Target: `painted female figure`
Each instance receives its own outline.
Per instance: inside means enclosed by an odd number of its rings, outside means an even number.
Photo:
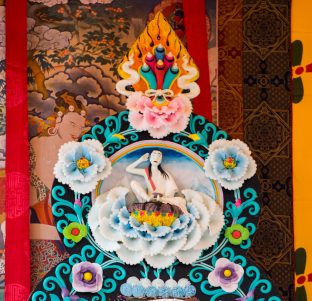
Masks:
[[[86,112],[84,106],[79,101],[74,98],[76,97],[65,90],[57,93],[55,120],[55,125],[51,127],[45,132],[35,137],[30,140],[30,162],[31,170],[30,174],[31,178],[30,189],[31,221],[31,238],[37,239],[42,237],[52,239],[58,239],[58,235],[52,220],[52,213],[50,203],[50,192],[54,179],[53,169],[58,157],[59,148],[65,143],[71,141],[77,141],[85,128],[86,120]]]
[[[143,203],[148,202],[155,200],[177,206],[185,213],[187,213],[186,202],[184,198],[176,196],[179,191],[174,179],[170,173],[162,168],[161,164],[163,156],[161,151],[157,150],[153,150],[151,154],[147,153],[131,164],[126,168],[126,172],[136,175],[143,176],[147,187],[146,189],[137,181],[131,181],[130,185],[135,195],[139,202]],[[150,160],[148,167],[144,168],[137,168],[142,163]]]

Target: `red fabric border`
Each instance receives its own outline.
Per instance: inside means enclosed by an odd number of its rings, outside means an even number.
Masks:
[[[209,67],[208,56],[208,41],[206,19],[206,13],[205,0],[183,0],[184,16],[184,22],[186,34],[188,50],[190,54],[193,58],[200,71],[200,77],[198,81],[201,91],[200,95],[194,99],[193,105],[194,107],[194,113],[202,115],[211,121],[212,119],[212,103],[210,89]]]
[[[6,106],[6,155],[6,231],[5,254],[5,301],[23,301],[28,299],[30,291],[30,254],[29,231],[29,185],[28,140],[27,75],[27,2],[24,0],[6,1],[6,87],[7,91]]]

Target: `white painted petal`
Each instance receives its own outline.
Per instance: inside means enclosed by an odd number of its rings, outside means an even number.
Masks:
[[[165,286],[165,284],[164,280],[157,278],[158,279],[154,279],[152,282],[152,286],[157,287],[155,288],[160,288]]]
[[[184,215],[186,214],[182,215],[179,218],[180,224],[179,229],[183,229],[186,228],[190,221],[190,215]]]
[[[190,201],[187,206],[187,209],[190,215],[192,215],[195,219],[199,219],[200,215],[198,208],[192,203]]]
[[[212,235],[214,235],[219,234],[223,227],[225,222],[224,221],[224,216],[222,210],[219,205],[218,205],[215,210],[213,215],[210,218],[209,228]]]
[[[132,251],[142,251],[142,240],[137,238],[131,238],[123,237],[122,241],[126,248]]]
[[[133,228],[129,223],[127,224],[122,224],[124,223],[120,224],[120,228],[119,230],[121,231],[122,235],[128,238],[137,238],[138,236],[138,234],[136,230],[134,229]]]
[[[111,215],[113,202],[107,202],[109,201],[105,202],[102,206],[101,204],[99,211],[98,212],[98,219],[101,220],[102,218],[106,218],[109,219],[110,215]]]
[[[244,274],[244,269],[238,264],[235,265],[235,270],[239,278],[239,280],[241,279]]]
[[[218,149],[222,148],[226,148],[230,146],[230,141],[228,140],[223,139],[219,139],[217,140],[216,140],[209,145],[209,150],[208,148],[209,153]]]
[[[208,276],[208,281],[211,286],[215,287],[219,287],[220,285],[220,284],[218,276],[215,275],[216,271],[215,273],[215,269],[214,271],[210,272]]]
[[[210,215],[209,211],[208,211],[206,206],[202,203],[198,202],[197,200],[193,200],[193,205],[197,208],[199,213],[199,217],[197,220],[198,223],[202,231],[205,231],[208,227],[210,220]]]
[[[95,199],[95,203],[100,204],[98,205],[103,205],[105,202],[106,204],[107,192],[106,192],[101,194]]]
[[[254,176],[256,172],[257,168],[257,166],[255,160],[251,157],[249,158],[249,162],[244,178],[247,179],[248,179]]]
[[[130,224],[132,228],[136,229],[137,231],[141,230],[139,231],[146,231],[146,226],[145,222],[144,224],[142,224],[134,218],[135,217],[130,216],[129,223]]]
[[[151,280],[150,280],[147,278],[141,278],[140,280],[140,284],[144,287],[142,288],[147,288],[151,286],[152,284]]]
[[[175,256],[166,256],[159,254],[158,255],[152,256],[146,256],[145,259],[148,264],[154,268],[164,269],[172,265],[174,262],[176,258]]]
[[[228,190],[234,190],[239,188],[243,186],[244,180],[238,180],[234,182],[228,181],[224,179],[218,179],[219,184],[224,188]]]
[[[177,218],[173,223],[171,226],[172,229],[175,230],[179,228],[180,228],[181,224],[180,220]]]
[[[115,211],[110,215],[109,219],[109,223],[111,227],[115,230],[119,230],[120,228],[120,220],[118,214],[119,213]]]
[[[187,240],[182,250],[187,250],[191,249],[196,245],[197,245],[201,238],[202,234],[202,232],[200,226],[196,223],[195,227],[193,229],[187,236]]]
[[[129,191],[129,189],[125,187],[123,187],[119,186],[121,187],[116,187],[110,190],[107,196],[107,201],[112,202],[114,202],[120,199],[125,199],[126,196]]]
[[[119,250],[116,251],[117,254],[120,259],[127,264],[131,265],[135,265],[141,262],[144,258],[143,252],[136,251],[134,252],[130,250],[123,246],[121,246]]]
[[[233,282],[226,284],[222,284],[220,285],[222,289],[226,292],[229,292],[230,293],[235,291],[238,287],[238,283]]]
[[[107,158],[105,158],[105,163],[106,161],[105,167],[102,171],[98,173],[97,178],[98,176],[98,181],[101,180],[105,179],[106,178],[111,174],[112,170],[112,165],[109,159]]]
[[[202,236],[200,241],[199,242],[194,248],[194,250],[205,250],[214,245],[217,241],[220,233],[213,235],[210,233],[209,229],[207,229]]]
[[[212,215],[216,207],[217,206],[218,206],[217,202],[209,196],[207,194],[201,193],[202,197],[204,201],[204,203],[208,210],[210,214],[211,215]]]
[[[200,250],[196,250],[192,249],[192,250],[183,251],[179,251],[176,256],[177,256],[177,258],[181,263],[186,264],[186,265],[191,264],[197,260],[201,255],[202,251]]]
[[[191,202],[195,200],[197,200],[199,202],[203,203],[203,201],[202,197],[200,193],[194,190],[190,189],[185,189],[181,191],[187,201],[187,202]]]
[[[212,161],[210,157],[208,157],[205,161],[204,167],[205,173],[206,176],[211,179],[216,180],[216,178],[217,178],[215,173],[214,170],[212,163]]]
[[[117,241],[121,241],[122,237],[122,236],[120,231],[117,231],[110,226],[110,223],[108,219],[106,218],[102,218],[99,223],[100,227],[99,227],[101,235],[106,239],[108,240]]]
[[[237,146],[244,154],[249,155],[251,154],[251,152],[247,144],[242,141],[238,139],[234,139],[230,141],[231,145],[233,146]]]
[[[172,240],[168,241],[166,245],[162,251],[161,253],[166,256],[173,255],[177,252],[182,249],[185,244],[188,238],[184,237],[178,240]]]
[[[165,283],[165,287],[166,286],[169,288],[173,288],[178,286],[178,284],[176,280],[172,279],[168,279]],[[183,286],[179,284],[182,288]],[[181,280],[180,278],[179,282],[180,284],[180,280]]]
[[[167,241],[163,239],[158,239],[151,241],[143,240],[142,243],[142,251],[145,255],[149,256],[153,256],[157,254],[161,254],[165,246]]]
[[[108,251],[110,252],[118,250],[120,247],[120,246],[117,242],[105,239],[101,234],[99,230],[99,228],[96,229],[92,231],[92,235],[94,238],[96,242],[104,251]]]
[[[71,189],[72,190],[78,193],[82,194],[86,194],[91,192],[95,189],[97,184],[97,180],[96,179],[92,179],[94,180],[88,182],[74,181],[70,182],[69,185]]]
[[[164,226],[154,227],[148,224],[149,223],[144,223],[145,225],[146,232],[153,236],[153,237],[157,238],[159,237],[163,237],[168,234],[171,230],[171,228],[169,227]]]
[[[130,214],[126,207],[123,207],[119,212],[118,216],[121,223],[126,224],[128,224],[130,216]]]
[[[94,139],[87,139],[83,141],[82,144],[89,146],[93,148],[99,153],[103,154],[104,152],[103,146],[98,140]]]
[[[179,286],[183,288],[187,287],[187,286],[191,285],[191,282],[186,278],[181,278],[180,280],[179,278],[178,285]]]
[[[93,230],[99,225],[98,212],[99,208],[98,203],[94,203],[92,207],[90,211],[89,210],[88,219],[88,223],[91,229],[92,230]]]
[[[226,266],[232,262],[228,259],[226,258],[221,257],[223,258],[220,258],[216,261],[215,266],[215,268],[219,267],[223,268],[222,267]]]
[[[133,276],[128,278],[126,283],[127,283],[133,286],[141,284],[140,283],[140,281],[137,277]]]
[[[63,184],[68,184],[68,180],[65,176],[63,172],[63,162],[58,161],[55,165],[54,168],[54,174],[55,176],[58,180],[60,182]]]
[[[64,144],[60,147],[58,155],[59,159],[63,159],[61,158],[64,157],[67,153],[71,152],[75,152],[75,150],[80,144],[80,142],[70,141],[72,142],[68,142]]]

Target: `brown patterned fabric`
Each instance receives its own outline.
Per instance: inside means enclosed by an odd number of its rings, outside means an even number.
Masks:
[[[31,240],[31,280],[32,288],[35,288],[36,286],[44,276],[47,273],[60,262],[64,260],[69,257],[68,253],[64,251],[64,247],[62,246],[60,241],[44,240]]]
[[[243,0],[220,0],[218,4],[218,68],[219,66],[218,91],[219,98],[218,105],[219,126],[228,133],[231,137],[236,138],[243,139],[243,89],[242,56],[242,18]]]
[[[245,0],[243,10],[243,64],[244,100],[243,106],[244,118],[244,139],[251,149],[258,165],[258,175],[261,185],[261,192],[260,199],[263,205],[258,227],[251,248],[248,252],[249,257],[265,270],[279,290],[284,300],[293,300],[293,231],[291,181],[292,174],[291,157],[291,108],[289,82],[290,74],[289,52],[290,38],[290,0]]]

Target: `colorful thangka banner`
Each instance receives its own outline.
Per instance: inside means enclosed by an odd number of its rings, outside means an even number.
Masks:
[[[54,266],[68,256],[55,230],[52,219],[50,191],[54,177],[51,169],[56,161],[57,150],[63,142],[77,140],[96,123],[125,109],[125,98],[116,92],[114,87],[118,80],[117,67],[125,53],[150,20],[161,10],[182,41],[186,43],[183,16],[183,4],[181,0],[144,1],[101,0],[94,4],[95,1],[39,1],[28,1],[28,59],[29,125],[31,178],[31,193],[32,283],[33,287]],[[289,127],[290,123],[287,93],[287,73],[289,1],[260,1],[256,4],[252,1],[227,1],[219,0],[220,20],[216,21],[216,2],[206,0],[207,12],[207,28],[209,40],[209,58],[211,93],[213,101],[213,120],[234,137],[239,137],[250,145],[259,165],[258,174],[262,189],[261,199],[264,204],[257,232],[248,256],[260,266],[271,278],[285,300],[292,298],[292,223],[289,181],[291,176]],[[303,296],[304,286],[309,296],[308,268],[309,258],[305,261],[303,246],[309,253],[309,248],[304,237],[305,221],[296,219],[296,231],[302,233],[296,238],[298,250],[297,275],[298,295]],[[307,87],[302,94],[304,84],[309,76],[309,61],[304,62],[304,53],[309,53],[309,49],[297,56],[300,43],[296,41],[294,48],[297,59],[294,71],[294,89],[297,94],[294,116],[296,122],[296,111],[309,93]],[[264,37],[256,35],[263,30],[257,21],[262,15],[268,27],[282,23],[282,31],[279,35],[278,43],[267,42],[271,33]],[[277,124],[277,137],[282,139],[275,145],[271,140],[270,131],[261,131],[256,123],[264,118],[267,122],[260,128],[268,128]],[[3,176],[1,163],[5,157],[4,140],[4,122],[0,121],[0,182]],[[278,250],[266,236],[268,229],[279,235]],[[242,77],[242,38],[246,44],[244,61],[249,64]],[[73,107],[74,119],[60,118],[59,113],[73,116],[65,110]],[[217,27],[218,27],[221,56],[218,62]],[[299,202],[295,210],[298,216],[305,210]],[[222,103],[218,102],[218,81],[222,92]],[[0,208],[0,221],[4,230],[4,215]],[[270,98],[277,91],[277,102],[273,104]],[[0,119],[5,112],[1,107],[4,97],[0,99]],[[281,67],[275,74],[273,66],[277,61]],[[278,207],[269,199],[278,199],[282,205]],[[218,79],[217,74],[218,63],[220,67],[222,78]],[[0,83],[3,94],[5,94],[4,78]],[[295,181],[303,183],[295,171]],[[299,146],[294,146],[294,152],[302,150]],[[245,86],[245,99],[242,92],[243,81]],[[63,138],[58,142],[59,132]],[[86,110],[87,116],[80,113]],[[273,26],[277,31],[281,27]],[[237,77],[233,76],[238,71]]]
[[[296,260],[296,275],[295,279],[296,289],[296,301],[303,301],[312,300],[312,244],[310,232],[310,213],[312,209],[312,200],[310,190],[310,175],[308,167],[308,159],[311,155],[312,137],[311,127],[309,124],[310,117],[312,113],[312,88],[311,84],[312,76],[312,41],[311,18],[309,13],[312,8],[312,3],[307,0],[292,1],[292,49],[293,103],[293,176],[295,238]]]

